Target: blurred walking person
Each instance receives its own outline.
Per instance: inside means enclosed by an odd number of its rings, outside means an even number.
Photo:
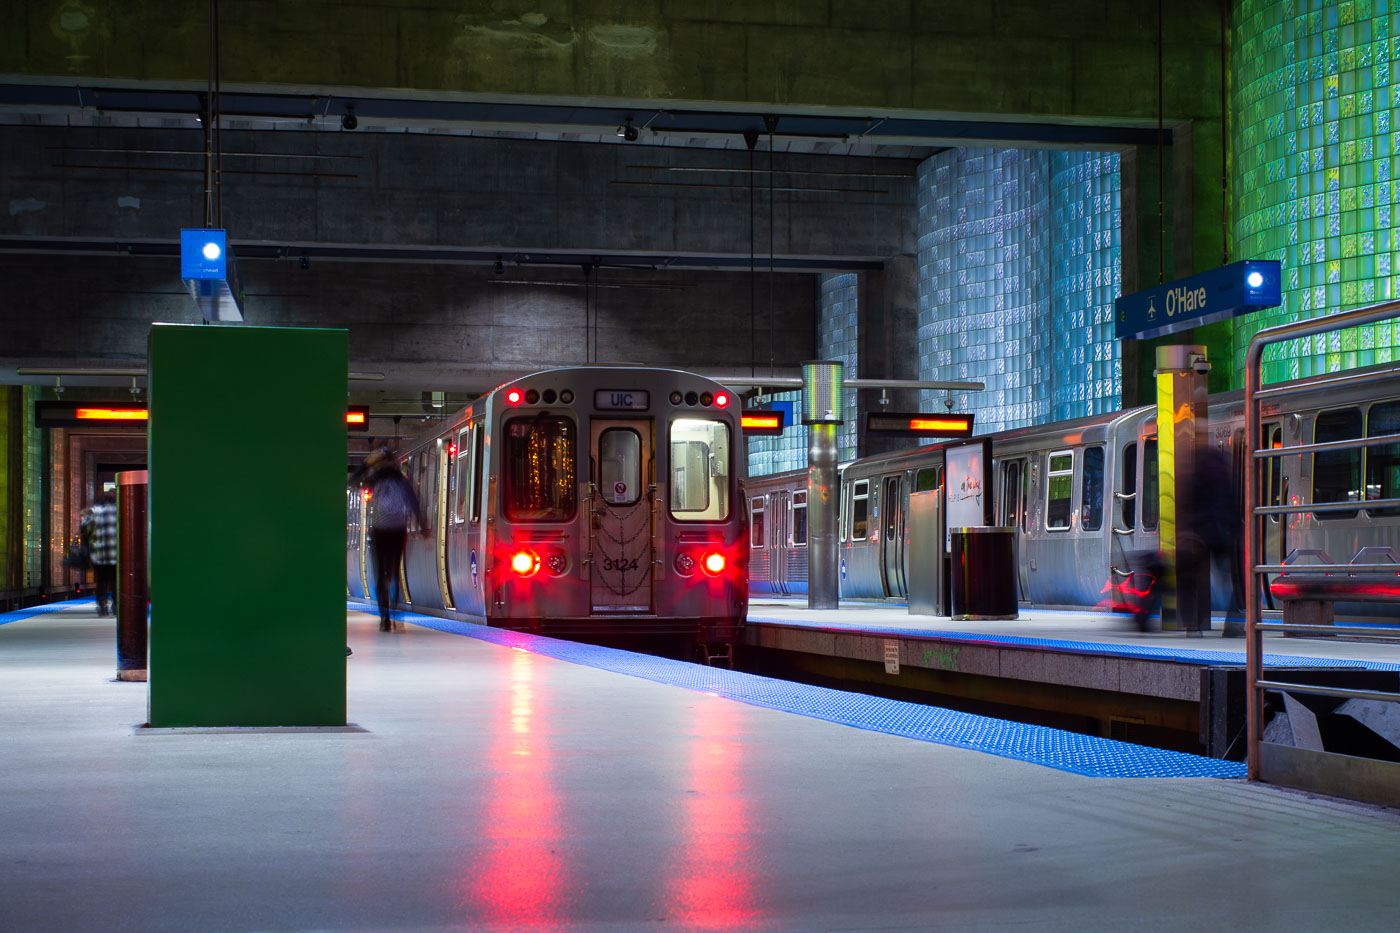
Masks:
[[[376,591],[380,620],[380,631],[387,632],[392,630],[390,607],[401,598],[398,588],[398,573],[408,534],[416,527],[422,534],[427,532],[427,522],[412,484],[403,474],[391,449],[384,447],[367,457],[361,471],[366,488],[370,490],[371,515],[370,532],[376,567]],[[395,600],[388,599],[391,582],[395,589]]]
[[[90,558],[94,570],[96,594],[99,617],[115,613],[115,594],[118,542],[118,521],[115,494],[109,491],[101,494],[82,520],[81,531],[83,537],[89,542]]]

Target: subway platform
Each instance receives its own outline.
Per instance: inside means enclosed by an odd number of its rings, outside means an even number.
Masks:
[[[348,709],[351,729],[145,730],[146,685],[115,681],[114,627],[87,602],[0,617],[3,806],[0,810],[0,930],[621,930],[984,930],[1016,926],[1044,930],[1391,930],[1399,903],[1392,854],[1400,835],[1398,812],[1247,783],[1223,762],[834,691],[406,614],[404,632],[379,633],[374,615],[349,610]]]

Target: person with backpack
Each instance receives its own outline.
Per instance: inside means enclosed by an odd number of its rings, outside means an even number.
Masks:
[[[101,494],[85,514],[80,529],[81,536],[88,544],[89,556],[94,572],[97,603],[99,616],[115,615],[115,594],[118,539],[118,520],[115,494],[109,491]]]
[[[427,532],[428,524],[412,484],[399,469],[397,459],[390,448],[382,447],[367,458],[362,468],[365,486],[370,492],[370,533],[376,568],[377,595],[381,632],[393,631],[389,607],[401,597],[397,589],[399,569],[408,533],[416,527],[422,534]],[[391,580],[396,590],[395,600],[389,601],[389,591]]]

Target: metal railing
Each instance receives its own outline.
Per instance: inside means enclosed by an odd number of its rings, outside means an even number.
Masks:
[[[1259,399],[1284,397],[1334,386],[1366,384],[1400,372],[1400,367],[1364,373],[1348,373],[1296,385],[1282,385],[1261,389],[1261,360],[1266,347],[1289,340],[1400,317],[1400,299],[1362,308],[1263,329],[1256,334],[1247,350],[1245,399],[1246,437],[1250,459],[1245,474],[1244,496],[1246,513],[1245,562],[1248,573],[1246,592],[1248,778],[1259,781],[1265,690],[1355,698],[1400,701],[1400,694],[1285,682],[1263,678],[1262,636],[1265,631],[1358,636],[1400,639],[1400,628],[1366,628],[1262,621],[1261,593],[1270,573],[1293,573],[1310,576],[1397,573],[1396,564],[1263,564],[1258,562],[1265,538],[1267,517],[1322,511],[1350,511],[1394,505],[1394,499],[1337,503],[1260,504],[1260,465],[1268,459],[1354,449],[1400,443],[1400,434],[1277,448],[1262,448]]]

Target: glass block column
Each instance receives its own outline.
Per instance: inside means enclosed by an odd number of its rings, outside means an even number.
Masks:
[[[854,378],[858,372],[858,276],[852,273],[821,276],[819,295],[817,346],[819,359],[843,361],[845,378]],[[838,462],[854,459],[856,452],[857,423],[859,416],[856,406],[857,390],[847,388],[842,395],[846,418],[837,431]]]
[[[1252,337],[1262,327],[1309,318],[1396,297],[1395,262],[1400,246],[1392,226],[1394,125],[1397,110],[1391,75],[1400,5],[1393,0],[1358,0],[1336,3],[1269,0],[1241,0],[1236,9],[1232,61],[1235,236],[1237,257],[1279,259],[1283,272],[1283,305],[1240,320],[1236,328],[1235,354],[1242,359]],[[1271,349],[1264,363],[1264,381],[1269,382],[1393,361],[1400,338],[1400,325],[1388,322],[1290,342]],[[1242,385],[1243,374],[1237,371],[1235,385]]]

